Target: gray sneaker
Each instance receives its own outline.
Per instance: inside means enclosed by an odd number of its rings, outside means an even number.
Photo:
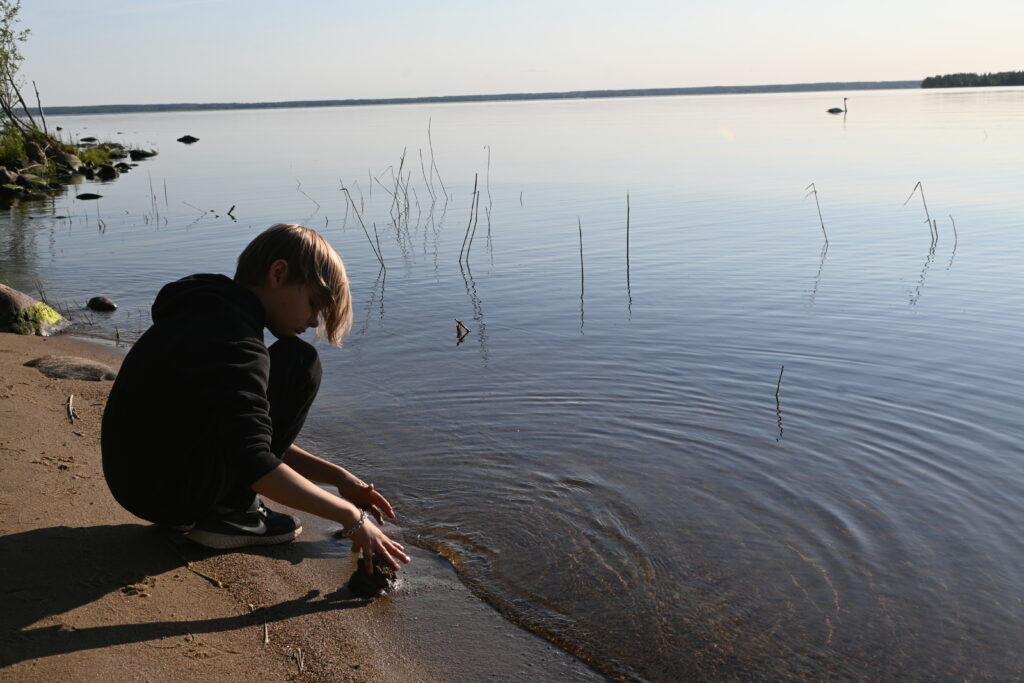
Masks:
[[[185,533],[185,537],[203,546],[218,549],[230,549],[256,545],[269,545],[289,542],[302,532],[301,521],[292,515],[270,511],[257,496],[248,510],[213,514],[195,525],[193,529]]]

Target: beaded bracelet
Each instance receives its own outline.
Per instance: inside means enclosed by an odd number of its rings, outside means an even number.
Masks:
[[[363,525],[366,519],[366,511],[361,509],[361,515],[359,519],[355,525],[350,529],[341,531],[339,534],[342,538],[349,538],[357,532]]]

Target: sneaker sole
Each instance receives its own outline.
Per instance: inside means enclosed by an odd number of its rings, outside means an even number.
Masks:
[[[296,529],[285,533],[272,536],[248,536],[233,534],[220,534],[197,529],[186,533],[185,537],[202,546],[215,549],[230,549],[251,546],[282,544],[294,540],[303,530],[299,525]]]

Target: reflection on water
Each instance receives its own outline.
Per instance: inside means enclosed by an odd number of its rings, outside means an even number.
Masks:
[[[1024,546],[1018,530],[1024,507],[1021,329],[1024,311],[1019,148],[1024,139],[1024,90],[856,92],[856,109],[843,120],[822,113],[832,94],[796,94],[68,118],[59,124],[99,135],[134,129],[162,154],[105,188],[99,208],[66,196],[10,211],[0,220],[1,276],[25,290],[40,278],[50,298],[71,302],[104,293],[122,304],[119,312],[78,320],[85,331],[128,334],[148,325],[146,310],[162,283],[192,272],[230,272],[240,248],[271,222],[304,221],[323,232],[343,254],[354,286],[358,321],[344,349],[321,348],[326,378],[307,430],[308,444],[371,479],[394,500],[411,537],[449,557],[471,587],[514,619],[623,678],[1014,678],[1024,666]],[[918,178],[938,214],[950,215],[951,239],[928,213],[930,239],[904,198]],[[800,193],[811,177],[822,194],[816,216]],[[203,140],[187,148],[172,142],[188,129]]]

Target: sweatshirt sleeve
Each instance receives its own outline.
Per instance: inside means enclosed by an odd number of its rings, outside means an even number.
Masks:
[[[268,352],[262,341],[254,338],[243,338],[229,341],[198,343],[194,349],[195,386],[200,394],[198,403],[215,423],[214,433],[217,440],[216,449],[224,454],[225,461],[241,482],[249,485],[277,467],[281,461],[271,452],[272,426],[267,395],[270,362]]]

